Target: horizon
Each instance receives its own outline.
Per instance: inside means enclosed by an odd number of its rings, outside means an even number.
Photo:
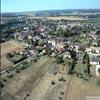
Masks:
[[[25,11],[13,12],[0,12],[3,13],[19,13],[32,12],[36,12],[49,11],[56,11],[67,10],[65,11],[70,10],[100,10],[100,8],[96,9],[90,9],[92,8],[88,9],[57,9],[47,10],[43,10],[31,11]]]
[[[1,0],[1,13],[7,13],[22,12],[28,12],[35,11],[33,12],[38,11],[43,11],[47,10],[45,11],[52,10],[69,10],[73,9],[71,10],[78,9],[76,10],[81,9],[100,9],[99,3],[100,5],[100,0],[75,0],[73,4],[73,0],[60,0],[62,1],[55,0],[55,3],[53,0],[49,1],[45,0],[29,0],[31,1],[27,0],[20,0],[22,1],[18,0]]]

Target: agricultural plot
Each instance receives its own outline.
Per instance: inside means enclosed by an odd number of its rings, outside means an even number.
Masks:
[[[14,41],[10,41],[6,42],[2,44],[1,45],[1,70],[2,70],[8,67],[13,65],[11,61],[10,61],[6,58],[6,54],[11,52],[16,51],[23,50],[23,46],[18,43]]]
[[[46,57],[44,57],[40,58],[36,63],[34,63],[29,67],[21,72],[17,74],[13,77],[7,80],[6,84],[5,82],[5,86],[4,88],[7,92],[15,97],[15,100],[23,100],[27,94],[27,93],[31,91],[32,87],[34,87],[34,85],[43,75],[51,65],[52,64],[51,60]]]
[[[86,100],[86,96],[100,96],[100,87],[98,87],[90,83],[79,79],[75,77],[73,77],[70,82],[68,89],[68,91],[66,95],[66,100]]]
[[[56,17],[44,17],[50,20],[59,20],[63,19],[68,20],[77,20],[82,21],[80,20],[85,20],[85,18],[74,16],[60,16]],[[43,17],[33,17],[38,19],[39,18],[45,18]]]
[[[61,73],[61,67],[63,66],[58,64],[58,65],[53,64],[49,69],[44,76],[39,82],[36,86],[36,88],[35,86],[30,94],[31,95],[27,97],[27,100],[33,100],[34,97],[34,100],[60,100],[62,97],[62,100],[64,100],[66,97],[66,91],[68,87],[67,88],[68,84],[68,83],[70,79],[66,74],[67,73]]]

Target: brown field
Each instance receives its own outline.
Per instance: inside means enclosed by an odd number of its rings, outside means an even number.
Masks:
[[[67,95],[66,96],[66,100],[86,100],[86,96],[100,96],[100,87],[98,87],[90,83],[79,79],[75,77],[73,77],[70,82],[68,88]]]
[[[17,42],[13,41],[7,41],[9,42],[2,43],[1,46],[1,70],[6,68],[12,65],[12,62],[10,61],[6,58],[6,54],[14,51],[22,50],[23,46],[18,44]]]
[[[36,18],[46,18],[50,20],[59,20],[63,19],[68,20],[87,20],[84,18],[73,16],[59,16],[57,17],[33,17]]]

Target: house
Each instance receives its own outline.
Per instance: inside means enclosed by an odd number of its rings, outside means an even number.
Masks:
[[[33,39],[33,41],[40,40],[40,37],[38,36],[34,36]]]
[[[100,47],[91,47],[91,52],[93,50],[98,54],[100,54]]]
[[[14,38],[16,38],[20,40],[27,39],[33,36],[32,35],[30,32],[24,31],[22,32],[18,32],[14,33]]]
[[[66,51],[65,50],[65,45],[63,41],[59,42],[56,44],[56,49],[60,52]]]
[[[69,52],[66,52],[62,54],[64,58],[68,58],[71,59],[71,56]]]
[[[100,70],[100,64],[98,65],[96,65],[96,76],[100,76],[100,74],[98,70],[99,68]]]
[[[100,57],[92,57],[90,61],[90,64],[93,65],[99,65],[100,63]]]
[[[98,46],[98,40],[93,40],[92,45],[97,46]]]
[[[32,36],[32,34],[30,32],[24,31],[20,33],[22,34],[20,35],[22,39],[28,39],[28,36]]]
[[[53,39],[49,40],[48,41],[48,45],[53,48],[56,47],[56,41]]]
[[[100,47],[95,47],[91,46],[90,48],[86,48],[86,52],[91,56],[100,56]]]
[[[97,36],[95,31],[93,31],[88,34],[89,36],[90,37],[94,39],[95,41],[97,38]]]

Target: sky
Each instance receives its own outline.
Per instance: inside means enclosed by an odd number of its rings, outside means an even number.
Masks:
[[[1,0],[1,12],[19,12],[28,11],[32,11],[47,10],[56,10],[60,9],[58,10],[63,9],[100,9],[100,0]]]

